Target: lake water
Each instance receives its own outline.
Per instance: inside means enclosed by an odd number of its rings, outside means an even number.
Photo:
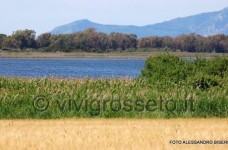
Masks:
[[[43,59],[13,58],[0,58],[0,76],[21,77],[66,77],[80,78],[87,77],[97,78],[102,77],[108,78],[113,77],[130,77],[134,78],[139,75],[142,68],[144,67],[145,59],[100,59],[88,58],[66,59]]]

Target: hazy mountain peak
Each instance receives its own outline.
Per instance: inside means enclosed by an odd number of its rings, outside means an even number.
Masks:
[[[92,23],[90,20],[86,19],[83,19],[79,20],[72,22],[74,24],[81,24]]]
[[[72,22],[72,23],[61,26],[55,28],[50,32],[53,34],[63,34],[76,32],[84,30],[91,27],[95,28],[97,31],[106,33],[117,32],[125,33],[130,34],[135,34],[139,37],[154,36],[176,36],[182,34],[196,33],[199,34],[207,36],[207,35],[220,34],[228,34],[228,6],[220,11],[205,13],[203,13],[196,15],[181,18],[177,18],[169,21],[164,21],[164,22],[151,25],[142,26],[140,27],[131,25],[127,26],[113,25],[104,25],[92,22],[88,19],[84,19]]]
[[[228,6],[224,8],[223,11],[226,10],[224,11],[228,11]]]

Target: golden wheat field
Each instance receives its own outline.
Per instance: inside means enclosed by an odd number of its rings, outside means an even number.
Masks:
[[[170,140],[228,140],[228,119],[169,119],[165,120],[155,119],[103,119],[62,119],[60,120],[0,120],[0,149],[18,149],[16,150],[25,149],[187,149],[227,149],[228,146],[224,144],[174,144],[170,144]]]

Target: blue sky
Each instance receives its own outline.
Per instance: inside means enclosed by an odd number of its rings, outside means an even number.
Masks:
[[[76,20],[84,19],[88,19],[95,22],[105,24],[128,25],[144,25],[156,23],[172,19],[178,17],[182,17],[196,14],[204,12],[208,12],[220,10],[228,6],[228,0],[105,0],[36,0],[0,0],[0,33],[9,34],[19,29],[34,29],[37,33],[37,35],[49,31],[54,28],[54,27],[72,22]]]

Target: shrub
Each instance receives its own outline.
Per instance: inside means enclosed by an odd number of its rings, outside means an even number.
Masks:
[[[219,57],[219,58],[212,59],[212,60],[208,62],[208,65],[205,70],[206,70],[206,72],[210,75],[217,76],[221,76],[219,77],[223,78],[228,75],[228,58],[223,57]]]
[[[141,76],[147,79],[150,83],[154,83],[158,82],[162,85],[172,83],[179,84],[179,83],[183,84],[187,84],[195,88],[203,89],[203,90],[220,85],[222,79],[227,77],[228,73],[228,58],[222,57],[220,57],[212,59],[200,58],[198,56],[194,62],[187,61],[180,58],[181,57],[173,56],[168,54],[158,55],[154,57],[151,57],[146,60],[145,67],[141,72]]]
[[[164,54],[162,55],[158,55],[154,57],[151,57],[146,60],[145,67],[141,72],[141,75],[146,78],[156,81],[157,80],[161,81],[166,80],[173,81],[171,82],[177,83],[183,80],[184,80],[192,73],[193,69],[192,64],[176,56],[173,56],[168,54]]]

